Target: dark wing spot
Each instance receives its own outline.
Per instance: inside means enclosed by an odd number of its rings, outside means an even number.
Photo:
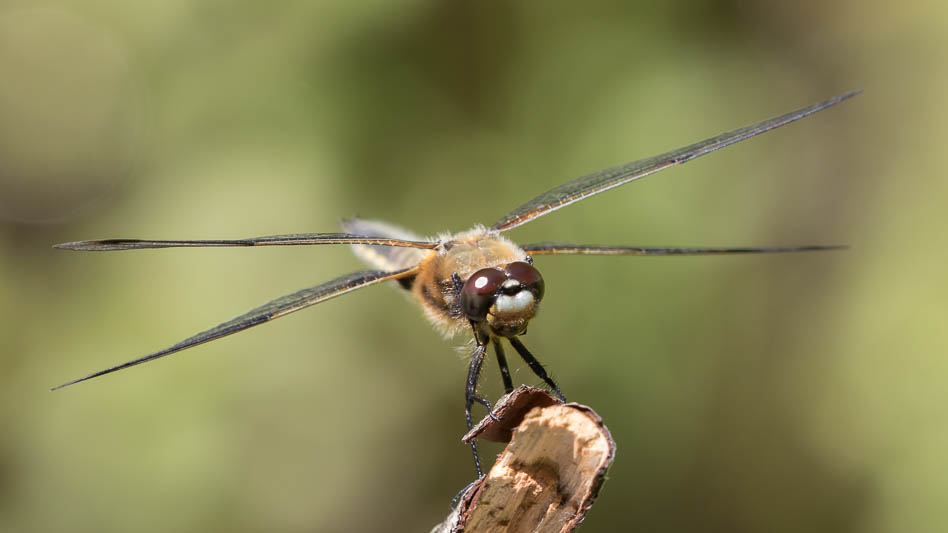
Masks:
[[[411,290],[417,276],[413,275],[412,276],[401,278],[397,280],[403,289]]]

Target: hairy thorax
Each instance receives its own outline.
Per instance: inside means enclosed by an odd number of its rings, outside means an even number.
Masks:
[[[452,274],[457,272],[462,282],[478,270],[489,267],[502,267],[510,262],[527,260],[527,254],[519,247],[498,234],[481,227],[476,228],[456,235],[441,236],[440,241],[444,243],[422,260],[420,270],[411,288],[412,293],[425,310],[427,317],[446,334],[453,335],[469,327],[468,323],[455,296],[455,289]]]

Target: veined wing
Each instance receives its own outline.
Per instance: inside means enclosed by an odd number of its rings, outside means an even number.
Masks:
[[[531,255],[667,255],[713,255],[759,253],[777,253],[815,251],[838,250],[848,248],[844,245],[814,245],[770,247],[664,247],[610,246],[586,245],[559,243],[534,243],[520,247]]]
[[[278,298],[237,317],[188,338],[170,347],[63,384],[53,388],[54,390],[143,363],[244,330],[363,287],[412,275],[416,272],[417,266],[395,272],[377,271],[366,271],[347,274],[331,281]]]
[[[345,244],[360,244],[432,249],[437,246],[437,242],[407,240],[340,233],[310,233],[301,234],[277,235],[228,240],[161,240],[115,239],[81,241],[56,244],[55,248],[86,251],[107,251],[180,247],[211,247],[256,246],[303,245]]]
[[[669,167],[684,163],[701,156],[803,118],[856,95],[862,91],[853,91],[772,119],[719,135],[673,151],[641,160],[610,168],[569,181],[538,196],[518,208],[493,225],[490,229],[502,232],[509,230],[550,212],[588,197],[627,183]]]

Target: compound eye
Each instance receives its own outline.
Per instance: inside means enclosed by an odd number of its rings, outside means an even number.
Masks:
[[[507,278],[504,272],[495,268],[484,268],[471,275],[465,283],[461,295],[461,305],[463,311],[469,320],[483,321],[495,299],[497,291]]]
[[[545,288],[543,279],[538,270],[531,265],[525,262],[517,261],[507,265],[505,270],[509,278],[518,281],[522,287],[532,292],[538,301],[543,297]]]

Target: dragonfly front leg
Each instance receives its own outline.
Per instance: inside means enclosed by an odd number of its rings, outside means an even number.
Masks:
[[[490,402],[476,393],[479,379],[487,349],[487,344],[491,336],[483,331],[474,321],[470,321],[475,345],[471,357],[465,392],[465,414],[468,430],[473,429],[473,422],[471,408],[474,403],[478,403],[484,406],[492,420],[500,420],[494,414]],[[452,278],[455,294],[455,301],[460,303],[460,297],[463,286],[463,281],[457,273],[453,273]],[[478,478],[483,476],[476,444],[473,440],[471,446]],[[505,386],[509,386],[509,370],[504,377]],[[501,367],[506,367],[505,360]],[[502,359],[502,353],[498,352]]]
[[[465,413],[468,430],[473,429],[473,424],[471,412],[471,407],[475,402],[483,405],[487,410],[490,417],[494,420],[499,420],[493,413],[490,402],[484,398],[476,394],[477,383],[486,353],[486,344],[476,343],[475,348],[472,354],[469,369],[465,397]],[[471,441],[471,447],[478,478],[482,477],[483,475],[475,441]]]
[[[507,339],[535,374],[539,377],[552,389],[554,393],[565,404],[567,400],[556,384],[548,374],[544,368],[539,362],[516,337],[511,337]]]
[[[501,375],[504,385],[506,394],[510,394],[513,390],[513,384],[506,358],[502,346],[501,341],[499,337],[493,337],[492,340]]]

